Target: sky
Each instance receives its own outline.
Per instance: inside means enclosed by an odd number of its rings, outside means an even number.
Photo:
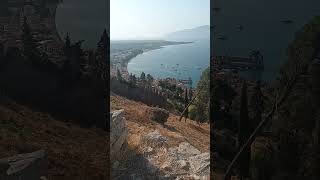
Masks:
[[[166,35],[173,32],[210,24],[210,0],[110,0],[110,36],[111,40],[131,40],[160,39]]]

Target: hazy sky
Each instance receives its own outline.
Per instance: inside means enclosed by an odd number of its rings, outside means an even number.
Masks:
[[[115,40],[118,39],[159,39],[165,35],[172,32],[204,25],[210,25],[210,0],[110,0],[110,8],[111,14],[110,21],[111,39]]]

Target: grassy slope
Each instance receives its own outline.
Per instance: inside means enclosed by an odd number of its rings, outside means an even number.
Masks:
[[[105,180],[108,175],[109,177],[107,160],[108,158],[107,152],[108,144],[108,133],[95,129],[84,129],[70,123],[65,123],[54,119],[47,114],[35,112],[23,106],[7,101],[9,102],[0,104],[0,158],[2,158],[14,155],[18,153],[26,153],[41,148],[47,152],[49,161],[49,180],[98,179]]]
[[[177,145],[184,140],[188,142],[203,152],[209,152],[210,148],[210,128],[209,124],[201,124],[200,126],[195,122],[191,120],[184,121],[180,122],[178,120],[179,117],[171,114],[164,127],[149,120],[148,117],[149,117],[148,110],[150,107],[146,106],[145,104],[133,101],[127,99],[119,96],[114,95],[110,97],[111,105],[111,110],[125,109],[125,116],[127,120],[127,125],[129,129],[129,137],[128,141],[129,146],[136,146],[139,142],[141,135],[157,130],[162,134],[170,138],[169,145]]]

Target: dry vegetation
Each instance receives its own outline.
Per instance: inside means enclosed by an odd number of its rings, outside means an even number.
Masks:
[[[129,134],[128,145],[134,147],[139,144],[141,136],[157,129],[162,135],[169,137],[169,145],[177,145],[181,142],[186,141],[188,142],[203,152],[209,152],[210,148],[210,128],[209,124],[198,124],[194,121],[190,120],[179,122],[179,117],[175,115],[171,114],[168,120],[164,126],[149,120],[149,114],[148,112],[150,107],[142,103],[134,101],[129,100],[119,96],[113,95],[110,97],[111,105],[111,110],[124,109],[128,127],[129,129]]]
[[[4,103],[1,100],[0,109],[0,158],[2,158],[14,155],[18,153],[25,153],[36,150],[41,148],[45,150],[48,156],[49,162],[49,170],[48,175],[50,180],[77,180],[86,179],[105,180],[109,176],[108,165],[108,141],[108,134],[102,130],[94,129],[84,129],[70,123],[61,122],[56,120],[47,114],[35,112],[23,106],[10,102]]]

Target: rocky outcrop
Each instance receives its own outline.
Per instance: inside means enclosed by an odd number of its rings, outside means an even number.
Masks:
[[[161,108],[153,107],[149,110],[150,112],[150,120],[155,121],[159,123],[164,124],[167,120],[169,116],[169,112],[166,110]]]
[[[208,179],[210,172],[210,154],[206,152],[207,153],[202,153],[196,148],[187,142],[183,142],[178,145],[180,146],[173,147],[169,147],[167,142],[168,138],[161,135],[157,130],[146,135],[143,140],[141,147],[145,157],[153,166],[158,168],[158,171],[161,171],[162,175],[164,174],[165,178],[170,179]]]
[[[35,180],[46,179],[47,175],[48,164],[48,160],[44,151],[45,150],[41,150],[30,153],[22,154],[20,154],[12,157],[1,159],[0,160],[0,179],[3,180]]]
[[[127,144],[128,130],[126,124],[126,120],[124,116],[124,110],[117,110],[119,111],[114,111],[110,113],[110,126],[111,130],[110,135],[110,154],[111,160],[115,160],[121,156],[121,149]]]

